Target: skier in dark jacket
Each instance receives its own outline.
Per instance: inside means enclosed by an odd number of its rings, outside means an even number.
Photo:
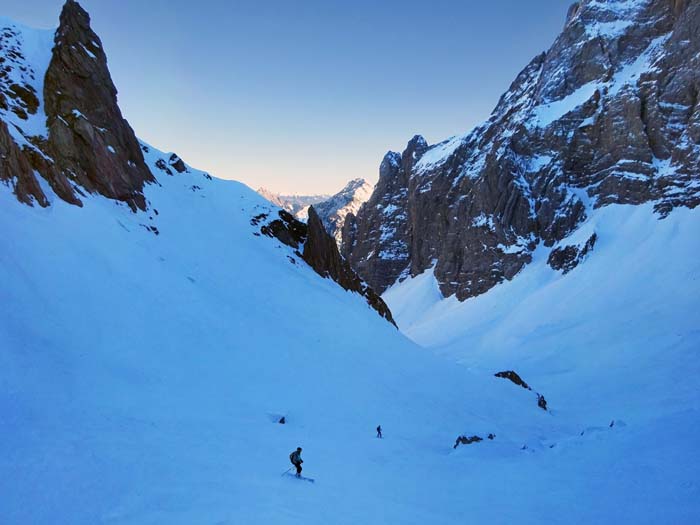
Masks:
[[[377,429],[376,427],[377,434],[377,438],[382,438],[382,430],[381,425],[378,425]]]
[[[300,478],[302,470],[301,464],[304,462],[301,458],[302,447],[297,447],[296,451],[293,451],[289,456],[292,463],[296,468],[296,476]]]

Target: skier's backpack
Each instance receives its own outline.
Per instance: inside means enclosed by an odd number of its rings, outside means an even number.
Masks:
[[[289,457],[292,464],[295,464],[294,457],[295,453],[293,452],[291,453],[290,453]]]

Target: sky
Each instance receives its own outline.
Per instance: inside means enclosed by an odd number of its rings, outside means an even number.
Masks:
[[[422,134],[430,144],[464,133],[486,118],[519,71],[536,55],[549,47],[562,28],[570,0],[520,0],[346,1],[312,0],[305,1],[165,0],[82,0],[104,45],[123,113],[139,137],[160,149],[176,152],[189,164],[219,177],[239,180],[254,188],[264,186],[275,192],[300,194],[335,193],[350,179],[361,177],[376,183],[380,161],[388,150],[401,151],[413,134]],[[63,0],[0,0],[0,14],[33,27],[56,27]]]

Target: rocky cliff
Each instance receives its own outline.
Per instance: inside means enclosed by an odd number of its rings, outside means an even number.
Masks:
[[[37,179],[37,174],[48,182],[54,192],[66,201],[79,205],[81,196],[94,193],[125,202],[133,209],[146,209],[146,203],[142,192],[143,184],[155,181],[145,162],[134,132],[122,116],[117,103],[117,92],[110,75],[100,39],[91,29],[89,15],[73,0],[68,0],[63,7],[58,28],[53,36],[53,47],[42,46],[51,50],[49,61],[45,65],[45,57],[28,56],[30,52],[40,53],[41,46],[25,45],[28,36],[41,40],[45,35],[38,36],[11,25],[3,24],[0,53],[4,59],[3,72],[0,76],[0,116],[4,122],[0,127],[0,147],[3,151],[0,167],[0,178],[12,184],[20,201],[47,206],[48,200]]]
[[[263,213],[253,218],[251,222],[254,226],[260,226],[260,232],[265,235],[276,238],[283,243],[293,248],[298,256],[323,277],[332,279],[344,289],[362,295],[370,307],[377,311],[379,315],[396,326],[391,311],[379,295],[359,277],[349,264],[341,255],[334,239],[326,230],[321,219],[312,205],[308,210],[308,223],[301,222],[284,209],[275,214]]]
[[[541,244],[559,251],[551,258],[556,262],[569,251],[557,244],[586,218],[588,210],[611,204],[637,204],[652,201],[661,219],[678,206],[696,207],[700,201],[700,2],[680,0],[583,0],[571,6],[563,31],[548,51],[534,58],[519,74],[487,120],[469,133],[429,147],[421,136],[413,137],[403,154],[388,152],[380,167],[380,179],[369,202],[344,225],[342,251],[361,276],[380,293],[398,279],[433,268],[442,293],[462,300],[483,293],[504,280],[513,278],[530,260],[535,247]]]
[[[139,142],[117,105],[117,93],[107,66],[107,59],[99,37],[91,30],[89,15],[73,0],[67,0],[60,16],[60,24],[56,32],[33,30],[6,20],[0,20],[0,182],[11,186],[18,201],[30,205],[50,206],[53,195],[79,207],[93,193],[125,203],[135,212],[150,209],[140,217],[140,226],[157,236],[161,234],[158,209],[151,209],[144,194],[145,184],[162,182],[164,177],[181,175],[187,191],[200,192],[204,183],[213,179],[209,174],[191,168],[175,153],[166,154]],[[390,311],[379,296],[360,279],[340,255],[334,239],[327,234],[319,217],[312,210],[308,226],[286,213],[262,227],[265,232],[292,246],[303,248],[302,258],[318,273],[335,281],[346,290],[358,293],[383,317],[393,323]],[[326,195],[310,198],[316,201],[325,200]]]

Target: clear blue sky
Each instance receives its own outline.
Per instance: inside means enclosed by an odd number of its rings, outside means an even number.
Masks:
[[[238,179],[257,189],[261,184],[275,191],[295,193],[336,192],[350,178],[363,177],[376,182],[379,162],[387,150],[401,150],[413,134],[422,133],[431,144],[465,131],[486,118],[504,90],[533,56],[549,47],[563,26],[566,10],[572,0],[333,1],[139,0],[84,0],[80,3],[91,13],[93,27],[103,40],[123,112],[139,136],[159,148],[176,151],[190,164],[224,178]],[[0,13],[34,27],[56,27],[63,0],[0,0]]]

